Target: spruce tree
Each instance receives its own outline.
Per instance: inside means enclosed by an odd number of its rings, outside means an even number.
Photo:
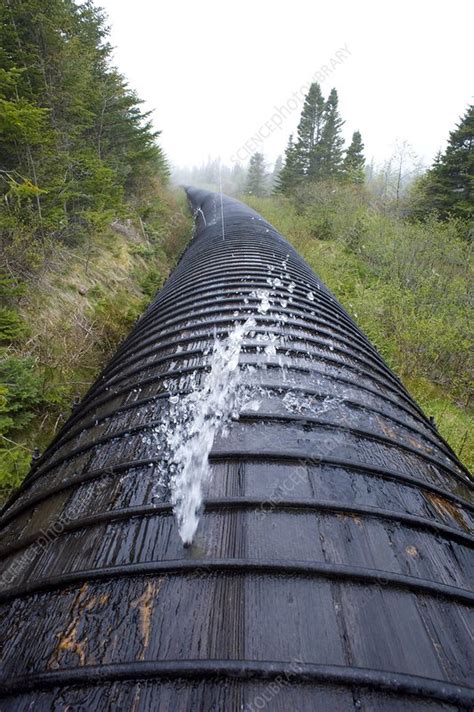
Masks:
[[[266,185],[267,175],[265,169],[265,163],[263,153],[256,152],[251,156],[247,176],[246,189],[248,193],[260,197],[266,194]]]
[[[332,88],[324,108],[323,123],[321,131],[321,138],[318,147],[318,178],[325,180],[330,180],[340,177],[342,172],[343,150],[344,141],[341,132],[342,127],[344,123],[339,114],[338,107],[338,97],[336,89]]]
[[[107,211],[115,210],[121,202],[123,193],[132,194],[148,183],[151,187],[156,177],[165,178],[167,170],[163,154],[156,142],[157,132],[153,131],[148,114],[142,111],[137,97],[127,86],[124,79],[110,64],[111,52],[103,13],[89,1],[77,4],[71,0],[5,0],[0,5],[0,149],[2,156],[0,179],[0,200],[7,215],[0,215],[0,222],[20,222],[30,230],[30,235],[42,238],[47,232],[62,240],[96,227],[98,217],[107,221]]]
[[[355,183],[360,184],[364,183],[365,177],[365,173],[364,169],[365,165],[365,159],[363,153],[364,145],[359,131],[355,131],[352,136],[352,141],[346,152],[343,162],[342,169],[344,177],[349,181]]]
[[[293,142],[293,136],[290,135],[285,154],[284,164],[279,174],[276,178],[275,183],[274,192],[287,195],[291,194],[302,178],[300,170],[300,164],[297,147]]]
[[[274,164],[272,172],[270,178],[270,186],[272,191],[274,192],[277,185],[279,176],[283,167],[283,159],[281,155],[279,155],[276,160]]]
[[[460,122],[450,134],[448,145],[444,154],[438,155],[431,169],[418,182],[416,190],[418,201],[415,197],[415,212],[425,214],[431,211],[437,211],[441,218],[446,218],[451,215],[471,220],[474,214],[474,105],[470,105]]]
[[[325,103],[320,86],[317,82],[312,83],[305,99],[298,128],[298,137],[296,145],[296,150],[299,166],[299,170],[302,175],[306,175],[312,178],[317,178],[319,165],[317,148],[320,142],[323,123]]]

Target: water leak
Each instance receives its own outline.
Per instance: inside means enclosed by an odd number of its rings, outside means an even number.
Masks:
[[[270,292],[266,290],[262,290],[258,289],[260,290],[255,290],[251,292],[249,296],[251,297],[260,299],[260,303],[257,307],[257,312],[265,316],[271,307],[272,299],[270,299]]]
[[[260,410],[263,403],[273,412],[284,411],[296,415],[318,416],[337,407],[341,401],[335,398],[315,399],[298,389],[292,390],[291,372],[288,368],[290,356],[291,340],[275,332],[287,321],[296,285],[287,274],[274,275],[269,267],[268,289],[256,289],[242,294],[245,313],[235,310],[232,317],[243,319],[223,339],[214,334],[214,341],[207,344],[203,351],[207,366],[205,374],[200,369],[183,383],[179,378],[169,379],[162,385],[169,391],[167,418],[150,434],[160,461],[157,497],[163,497],[163,487],[168,488],[180,536],[185,547],[193,543],[202,508],[204,492],[210,480],[211,471],[209,457],[216,437],[225,438],[230,435],[232,422],[238,420],[241,414],[249,415]],[[272,387],[262,381],[267,381],[275,367],[279,370],[279,383],[284,385],[285,396],[276,395]],[[242,352],[247,347],[264,357],[257,366],[239,362]],[[273,323],[259,319],[259,315],[272,319]],[[314,298],[313,293],[308,291],[307,296],[311,302]],[[307,352],[304,358],[312,360],[311,352]],[[257,303],[250,307],[250,299],[256,299]],[[281,266],[286,270],[288,256]],[[168,369],[173,371],[173,362]]]
[[[241,385],[241,371],[239,367],[239,359],[244,338],[256,325],[255,319],[250,317],[235,327],[224,340],[215,339],[207,372],[198,387],[184,395],[175,394],[169,398],[169,417],[164,431],[163,465],[170,474],[170,484],[171,498],[180,536],[185,546],[191,544],[197,528],[203,499],[203,485],[210,479],[209,457],[217,433],[225,436],[230,421],[238,418],[244,397]],[[253,409],[258,409],[258,403],[252,402]]]

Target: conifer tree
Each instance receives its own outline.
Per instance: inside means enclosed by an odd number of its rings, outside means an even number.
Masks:
[[[318,160],[318,146],[320,142],[323,123],[325,103],[320,86],[317,82],[312,83],[305,99],[298,128],[298,136],[296,146],[300,174],[313,178],[317,177],[319,165]]]
[[[291,194],[302,178],[300,170],[300,164],[297,147],[293,142],[293,136],[290,135],[285,154],[284,164],[279,174],[276,178],[275,183],[274,192],[287,195]]]
[[[141,111],[139,99],[128,88],[123,78],[110,64],[111,52],[103,13],[89,1],[77,3],[72,0],[5,0],[0,6],[0,148],[2,159],[0,178],[0,200],[8,214],[0,217],[0,223],[14,224],[19,222],[30,230],[33,237],[49,234],[61,239],[95,225],[98,217],[117,207],[125,192],[130,195],[147,181],[166,177],[167,169],[163,154],[156,142],[157,132],[153,131],[148,114]]]
[[[474,105],[470,105],[457,126],[450,134],[448,145],[444,153],[438,155],[431,169],[418,182],[415,192],[417,196],[415,200],[415,213],[424,214],[436,210],[442,219],[451,215],[471,220],[474,215]]]
[[[351,182],[360,184],[364,183],[365,175],[364,169],[365,165],[365,159],[363,153],[364,145],[359,131],[355,131],[352,136],[352,140],[346,152],[343,162],[342,169],[344,177]]]
[[[278,183],[278,179],[283,167],[283,159],[281,155],[279,155],[276,160],[274,164],[271,176],[271,187],[273,191]]]
[[[339,114],[338,107],[338,97],[336,89],[332,88],[324,108],[323,123],[319,145],[318,168],[318,178],[325,180],[339,178],[342,172],[343,150],[344,141],[341,132],[342,127],[344,123]]]
[[[266,194],[266,186],[267,174],[266,174],[264,157],[262,153],[257,152],[251,155],[247,176],[246,188],[247,192],[253,195],[261,197]]]

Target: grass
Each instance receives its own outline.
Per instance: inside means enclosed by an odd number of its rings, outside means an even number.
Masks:
[[[244,197],[246,201],[278,229],[293,245],[355,319],[389,365],[399,376],[426,414],[433,417],[440,433],[469,468],[474,468],[474,450],[472,392],[472,353],[470,349],[471,317],[469,305],[469,286],[473,280],[471,250],[459,224],[441,224],[434,220],[423,223],[411,223],[383,213],[371,205],[363,191],[322,186],[316,195],[304,196],[297,201],[279,197],[262,198]]]
[[[0,498],[5,496],[21,482],[28,470],[34,447],[43,451],[70,413],[73,401],[83,395],[168,275],[183,248],[191,230],[191,219],[187,214],[184,197],[161,194],[148,209],[146,234],[136,220],[127,223],[127,231],[107,228],[86,244],[69,247],[59,243],[50,252],[39,270],[30,275],[19,290],[5,282],[9,311],[0,322],[0,341],[2,360],[0,364],[0,468]]]

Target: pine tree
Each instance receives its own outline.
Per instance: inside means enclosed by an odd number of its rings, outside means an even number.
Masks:
[[[339,178],[342,172],[343,150],[344,141],[341,134],[341,130],[344,123],[339,114],[338,107],[338,97],[336,89],[332,88],[324,108],[323,123],[321,131],[321,138],[318,147],[319,151],[318,162],[318,178],[325,180]]]
[[[251,156],[247,175],[246,190],[250,194],[261,197],[266,194],[266,185],[267,175],[265,169],[265,163],[263,153],[256,152]]]
[[[448,145],[444,154],[439,154],[430,170],[418,181],[415,191],[415,211],[419,214],[425,214],[431,211],[437,211],[441,218],[446,218],[450,215],[468,219],[472,218],[474,214],[474,105],[470,105],[460,122],[450,134]]]
[[[365,177],[365,173],[364,169],[365,165],[365,159],[363,153],[364,145],[359,131],[355,131],[352,136],[352,141],[346,152],[343,162],[342,167],[343,174],[346,179],[351,182],[360,184],[364,183]]]
[[[302,179],[300,168],[300,164],[297,147],[293,142],[293,137],[291,134],[285,152],[285,157],[283,166],[275,181],[274,192],[290,195]]]
[[[312,83],[305,99],[298,128],[298,137],[296,145],[296,151],[301,174],[314,178],[318,177],[319,160],[318,148],[321,138],[325,104],[320,85],[316,82]]]

